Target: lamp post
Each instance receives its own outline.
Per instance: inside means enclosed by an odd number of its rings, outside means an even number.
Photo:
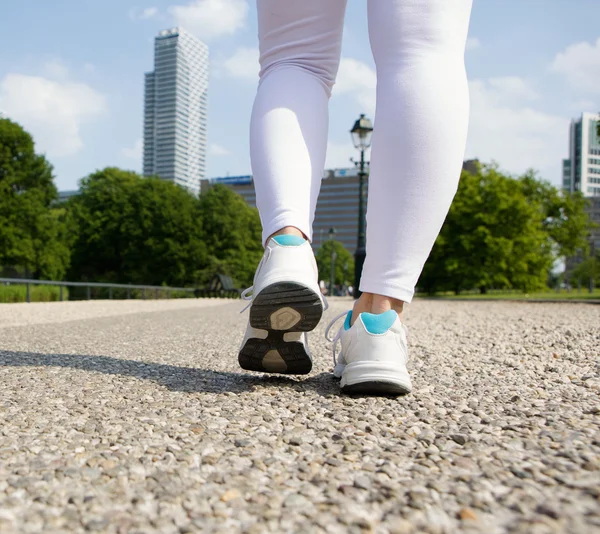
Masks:
[[[594,272],[596,267],[596,263],[595,240],[591,238],[590,243],[590,256],[591,260],[589,286],[589,293],[593,293],[595,286],[594,276]]]
[[[329,237],[331,244],[331,260],[330,277],[329,296],[333,296],[334,292],[335,276],[335,261],[337,257],[334,247],[333,239],[336,232],[335,228],[330,228],[329,233]]]
[[[355,272],[353,296],[355,299],[359,297],[361,293],[359,289],[361,275],[366,255],[365,206],[365,197],[364,193],[366,172],[364,167],[369,164],[364,157],[365,151],[370,147],[373,128],[371,120],[361,114],[359,119],[355,122],[353,127],[350,131],[355,148],[360,151],[360,162],[354,162],[359,168],[359,193],[358,216],[358,231],[357,248],[355,254]]]

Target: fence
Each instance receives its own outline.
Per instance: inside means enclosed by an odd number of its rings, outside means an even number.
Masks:
[[[26,285],[26,302],[31,302],[31,285],[59,286],[59,300],[64,301],[64,293],[63,288],[85,288],[85,300],[92,300],[92,289],[97,288],[107,289],[104,293],[108,299],[112,299],[117,294],[127,299],[136,298],[137,294],[143,299],[155,297],[157,299],[166,294],[166,298],[179,297],[206,297],[239,298],[241,292],[234,288],[233,284],[220,275],[216,275],[207,288],[184,288],[178,287],[103,283],[89,282],[52,281],[15,278],[0,278],[0,283],[7,284]]]

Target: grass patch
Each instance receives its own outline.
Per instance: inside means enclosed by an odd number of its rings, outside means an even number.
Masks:
[[[482,294],[478,292],[467,293],[467,292],[456,295],[450,292],[431,296],[424,294],[418,294],[417,297],[426,298],[461,300],[566,300],[600,300],[600,288],[596,288],[591,294],[587,289],[582,288],[581,290],[573,289],[570,291],[565,290],[555,291],[544,291],[525,293],[514,291],[491,291],[486,294]]]
[[[13,303],[26,302],[26,285],[22,284],[0,284],[0,303]],[[60,300],[60,288],[57,286],[35,285],[30,285],[30,292],[31,302],[51,302]],[[65,286],[63,289],[63,299],[68,301],[69,295],[69,291]]]

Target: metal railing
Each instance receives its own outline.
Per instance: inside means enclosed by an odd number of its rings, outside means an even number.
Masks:
[[[113,299],[113,289],[125,290],[127,299],[132,299],[132,290],[137,290],[141,291],[141,298],[144,299],[148,298],[148,294],[154,293],[154,297],[158,299],[161,292],[167,292],[167,298],[171,298],[173,292],[180,292],[191,293],[195,298],[204,297],[222,297],[235,298],[239,297],[239,290],[212,290],[196,288],[187,288],[164,286],[101,283],[93,282],[82,282],[54,281],[14,278],[4,278],[0,277],[0,283],[9,284],[22,285],[26,285],[26,302],[31,302],[31,285],[59,286],[59,300],[64,301],[63,287],[82,287],[86,288],[86,300],[92,300],[91,288],[108,288],[108,299]]]

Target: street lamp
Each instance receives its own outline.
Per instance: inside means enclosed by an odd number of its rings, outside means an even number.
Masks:
[[[335,261],[337,257],[334,246],[333,239],[336,232],[335,228],[330,228],[329,233],[329,237],[331,244],[331,262],[330,275],[330,279],[329,296],[333,296],[334,291],[335,277]]]
[[[366,255],[365,208],[364,189],[366,173],[365,172],[365,167],[369,162],[365,162],[364,155],[366,149],[370,147],[373,128],[371,120],[361,114],[359,119],[355,122],[353,127],[350,131],[355,148],[360,151],[360,162],[355,163],[359,166],[359,194],[358,217],[358,233],[357,248],[355,254],[355,274],[353,296],[356,300],[361,294],[359,288],[361,275]]]

